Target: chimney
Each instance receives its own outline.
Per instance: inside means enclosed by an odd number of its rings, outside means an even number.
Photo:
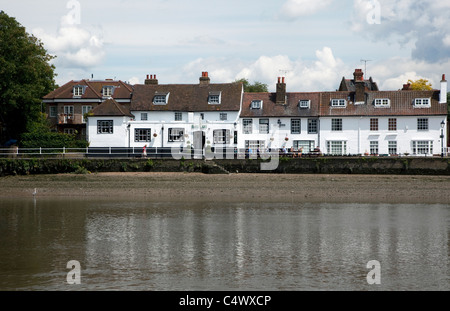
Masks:
[[[445,77],[445,73],[444,75],[443,73],[441,82],[440,97],[440,103],[442,104],[446,104],[447,102],[447,90],[448,92],[447,86],[447,82]]]
[[[412,84],[408,83],[403,85],[403,89],[401,90],[406,91],[411,90],[411,85]]]
[[[355,93],[354,101],[357,102],[365,102],[365,91],[366,87],[363,74],[362,69],[355,69],[354,75]]]
[[[280,104],[285,105],[286,103],[286,87],[285,78],[278,77],[278,82],[276,86],[276,104]]]
[[[209,85],[210,81],[210,79],[208,75],[208,72],[202,72],[202,75],[199,80],[200,81],[200,85],[205,85],[203,86]]]
[[[364,79],[362,69],[355,69],[354,76],[354,82],[356,83],[358,81],[364,81]]]
[[[145,82],[145,85],[158,85],[158,80],[156,79],[156,75],[147,75]]]

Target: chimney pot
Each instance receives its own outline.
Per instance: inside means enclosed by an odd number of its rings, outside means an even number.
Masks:
[[[285,83],[285,77],[282,77],[282,83]]]
[[[149,79],[149,75],[147,75],[147,79]]]
[[[442,81],[446,81],[446,76],[444,73],[442,76]]]

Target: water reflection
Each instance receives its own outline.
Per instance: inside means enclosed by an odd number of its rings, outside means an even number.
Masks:
[[[0,290],[22,289],[61,290],[85,289],[94,290],[116,289],[125,290],[394,290],[449,290],[449,205],[323,204],[255,204],[213,203],[195,204],[134,202],[97,200],[37,200],[0,201]],[[81,284],[77,287],[66,285],[66,263],[71,260],[80,261],[82,268]],[[369,271],[365,265],[371,260],[379,260],[382,268],[382,285],[369,286],[365,277]]]

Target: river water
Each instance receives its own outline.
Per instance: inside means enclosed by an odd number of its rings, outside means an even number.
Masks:
[[[450,290],[449,256],[450,220],[450,205],[390,204],[244,203],[157,203],[120,199],[37,199],[0,199],[0,290],[138,290],[153,291],[194,290],[297,291],[306,290]],[[380,284],[368,284],[368,273],[371,279],[378,277]],[[73,259],[80,264],[80,268],[66,265]],[[80,277],[80,284],[69,284],[76,276]],[[369,261],[378,261],[381,266],[368,266]]]

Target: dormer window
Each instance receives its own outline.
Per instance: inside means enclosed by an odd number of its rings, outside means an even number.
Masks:
[[[298,106],[299,108],[304,109],[309,109],[310,107],[310,105],[311,101],[309,100],[300,100]]]
[[[390,99],[375,99],[374,104],[375,107],[378,108],[389,108],[390,106]]]
[[[84,88],[85,90],[84,86],[74,86],[73,89],[73,96],[76,97],[81,97],[84,93]]]
[[[344,99],[332,99],[331,102],[331,106],[334,107],[345,108],[347,105],[347,101]]]
[[[263,103],[263,101],[261,100],[253,100],[251,103],[251,109],[262,109]]]
[[[111,97],[113,94],[113,89],[115,89],[111,86],[105,86],[104,88],[103,86],[102,92],[102,96],[105,97]]]
[[[220,105],[221,103],[221,92],[210,92],[209,95],[208,99],[208,103],[212,105]]]
[[[431,106],[431,99],[429,98],[416,98],[414,101],[414,107],[419,108],[430,108]]]
[[[169,94],[171,93],[159,93],[161,94],[156,94],[153,99],[153,104],[156,105],[166,105],[168,102]]]

